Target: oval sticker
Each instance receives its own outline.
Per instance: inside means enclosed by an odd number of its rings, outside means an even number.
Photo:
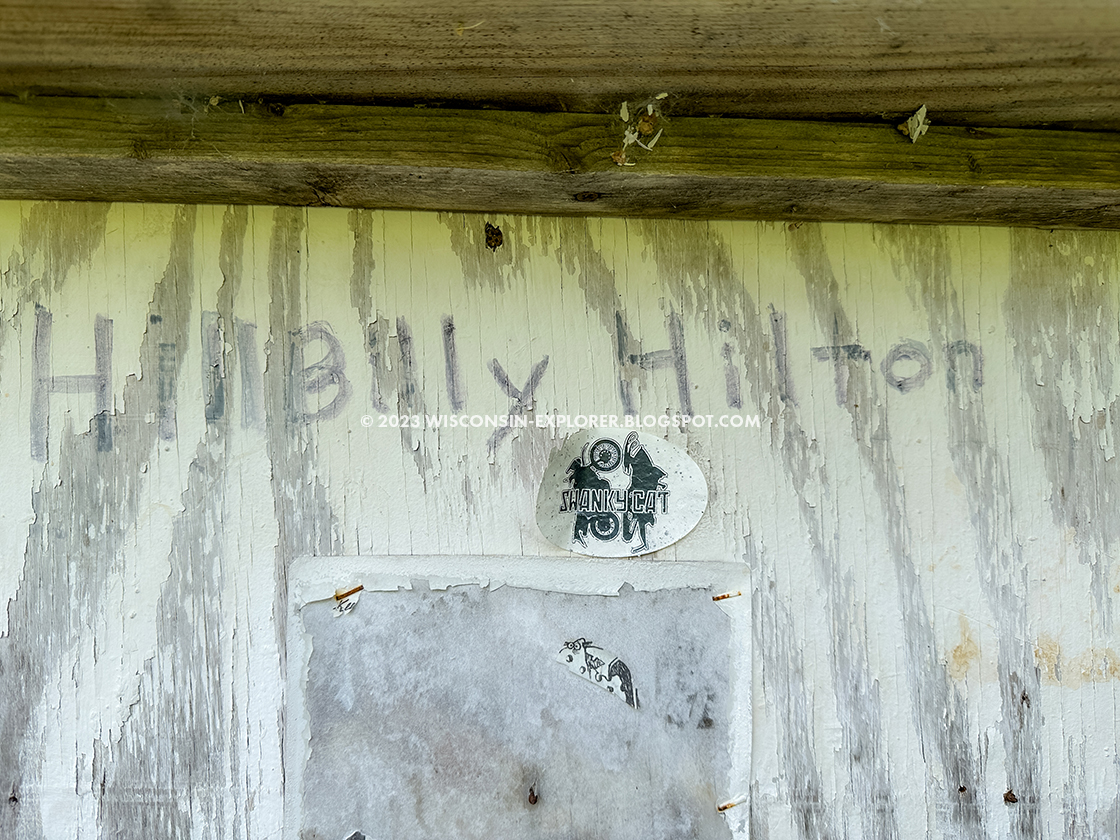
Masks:
[[[707,504],[707,484],[698,466],[684,451],[655,436],[642,432],[612,428],[584,430],[569,437],[551,456],[537,499],[537,523],[543,535],[556,545],[574,552],[595,557],[622,557],[644,555],[671,545],[689,533],[699,521]]]

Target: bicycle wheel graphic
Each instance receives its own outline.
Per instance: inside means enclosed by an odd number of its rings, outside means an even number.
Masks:
[[[601,472],[610,472],[617,468],[622,460],[622,449],[616,441],[609,439],[600,439],[593,444],[590,450],[590,457],[591,465]]]
[[[595,538],[601,541],[609,541],[614,539],[618,534],[620,530],[620,525],[619,518],[613,513],[595,515],[590,522],[590,531]]]

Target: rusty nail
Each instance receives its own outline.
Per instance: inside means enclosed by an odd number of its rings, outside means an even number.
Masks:
[[[712,600],[717,602],[729,598],[741,596],[741,591],[732,592],[721,594],[716,596],[712,596]]]
[[[338,602],[364,589],[364,585],[360,585],[345,592],[337,590],[334,597]]]
[[[718,812],[723,812],[745,802],[747,798],[745,794],[736,797],[716,807]]]
[[[1005,803],[1009,804],[1013,804],[1019,802],[1017,797],[1012,790],[1009,789],[1003,796]]]
[[[593,202],[598,200],[602,197],[602,193],[591,191],[585,191],[574,194],[574,200],[582,202]]]
[[[536,793],[534,786],[530,786],[528,793],[528,798],[529,804],[533,805],[537,804],[539,798]]]

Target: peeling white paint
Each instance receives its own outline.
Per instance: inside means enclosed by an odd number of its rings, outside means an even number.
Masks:
[[[361,211],[0,203],[0,452],[0,590],[5,608],[0,667],[21,677],[0,689],[0,794],[3,837],[134,835],[145,825],[165,837],[281,837],[304,742],[299,726],[298,602],[332,597],[338,585],[407,586],[411,580],[578,591],[708,584],[744,592],[719,606],[742,611],[735,663],[734,763],[721,801],[749,797],[724,815],[740,837],[1025,837],[1106,836],[1120,832],[1116,744],[1120,578],[1114,426],[1120,411],[1120,238],[1115,234],[968,228],[566,219]],[[692,533],[641,563],[574,558],[549,543],[534,524],[534,499],[551,451],[566,432],[535,421],[579,414],[654,417],[653,433],[689,454],[710,486],[709,508]],[[112,319],[111,441],[101,450],[94,394],[68,379],[50,394],[44,463],[31,458],[36,304],[51,312],[53,376],[93,375],[97,318]],[[759,427],[656,427],[687,408],[693,416],[759,416]],[[524,429],[429,425],[428,416],[528,417]],[[503,246],[486,248],[484,221],[502,228]]]

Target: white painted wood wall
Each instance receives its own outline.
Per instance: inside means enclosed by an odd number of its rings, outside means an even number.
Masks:
[[[287,573],[297,556],[368,555],[557,556],[534,525],[535,491],[557,433],[534,424],[545,415],[695,415],[748,418],[748,426],[659,430],[700,464],[710,485],[710,507],[695,532],[651,560],[744,563],[753,584],[753,764],[748,802],[727,816],[745,836],[764,838],[1120,838],[1118,468],[1115,449],[1120,389],[1120,234],[983,228],[554,219],[386,211],[0,203],[0,590],[8,607],[0,622],[0,838],[266,838],[283,836]],[[396,415],[508,415],[528,415],[531,427],[493,438],[494,428],[392,428]],[[503,245],[486,248],[484,223],[501,227]]]

